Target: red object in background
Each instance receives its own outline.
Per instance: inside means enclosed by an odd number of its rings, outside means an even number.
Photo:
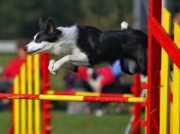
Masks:
[[[83,67],[78,67],[78,71],[75,75],[75,77],[83,80],[86,81],[88,80],[88,77],[87,68]]]
[[[112,70],[108,67],[105,67],[101,68],[93,69],[93,71],[94,71],[100,75],[103,76],[102,80],[100,82],[102,87],[106,86],[110,84],[115,81],[116,78],[111,71]],[[77,78],[81,79],[85,81],[88,81],[89,77],[90,77],[88,73],[88,69],[84,67],[78,67],[78,71],[75,76]]]
[[[116,80],[116,78],[111,71],[112,70],[108,67],[103,67],[105,68],[99,68],[95,69],[96,72],[103,76],[103,79],[101,81],[101,86],[103,87],[108,85],[112,83]]]
[[[25,59],[19,58],[15,58],[9,63],[8,64],[5,69],[3,73],[3,80],[12,79],[13,80],[16,75],[19,74],[21,65],[27,60]]]

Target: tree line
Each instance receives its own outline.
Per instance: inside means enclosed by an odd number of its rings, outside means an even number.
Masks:
[[[34,34],[40,29],[38,24],[39,18],[43,18],[44,22],[48,17],[53,17],[57,26],[69,26],[75,24],[79,24],[92,25],[97,27],[103,30],[106,29],[115,29],[119,28],[119,24],[123,19],[127,19],[131,20],[132,18],[131,12],[132,6],[131,1],[121,0],[1,0],[0,9],[0,28],[1,26],[0,35],[0,39],[17,39],[22,38],[31,39]]]
[[[103,30],[116,29],[120,29],[120,23],[124,20],[128,21],[130,24],[133,23],[134,19],[132,12],[132,0],[1,0],[0,9],[0,39],[18,39],[20,38],[31,39],[34,34],[38,32],[39,28],[38,22],[40,17],[45,20],[49,17],[53,17],[57,26],[69,26],[74,24],[78,24],[91,25],[99,28]],[[180,8],[180,0],[173,0],[173,5],[172,7],[175,12],[178,12]]]

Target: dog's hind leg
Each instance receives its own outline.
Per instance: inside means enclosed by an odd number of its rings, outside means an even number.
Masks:
[[[139,56],[138,60],[137,60],[139,68],[140,68],[140,72],[144,75],[147,75],[147,61],[146,56]]]
[[[123,72],[128,74],[132,75],[138,72],[139,70],[139,68],[136,62],[136,61],[129,59],[121,59],[121,68]]]

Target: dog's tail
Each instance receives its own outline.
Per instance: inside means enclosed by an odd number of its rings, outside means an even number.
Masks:
[[[132,29],[126,21],[123,21],[121,24],[121,30],[128,29]]]
[[[122,30],[127,29],[128,29],[129,25],[126,21],[123,21],[121,24],[121,28]]]

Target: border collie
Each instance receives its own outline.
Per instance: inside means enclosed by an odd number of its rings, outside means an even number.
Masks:
[[[64,68],[76,72],[78,66],[83,66],[93,68],[100,67],[108,65],[112,65],[116,60],[121,60],[121,70],[128,74],[133,74],[139,72],[143,74],[143,75],[147,75],[147,35],[141,31],[133,29],[128,27],[128,23],[124,22],[120,25],[122,30],[110,31],[102,31],[94,27],[88,26],[79,25],[75,25],[70,27],[56,27],[54,23],[52,18],[50,18],[44,23],[41,18],[39,21],[40,31],[34,36],[34,40],[24,47],[25,51],[32,55],[39,53],[47,52],[52,53],[59,56],[60,59],[56,61],[54,59],[50,60],[48,68],[52,74],[56,74],[59,69]]]

